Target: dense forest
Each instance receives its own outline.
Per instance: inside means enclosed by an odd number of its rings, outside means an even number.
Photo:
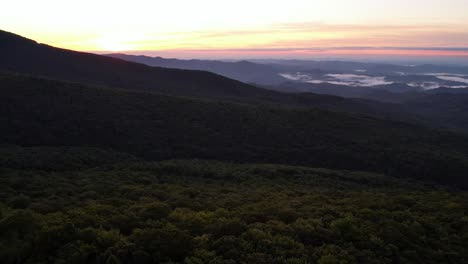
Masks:
[[[0,187],[0,258],[3,263],[213,263],[321,263],[466,263],[468,259],[468,193],[372,173],[274,165],[236,164],[207,161],[187,160],[156,162],[147,162],[118,153],[88,148],[31,148],[9,147],[2,149]],[[67,169],[56,164],[70,164]]]

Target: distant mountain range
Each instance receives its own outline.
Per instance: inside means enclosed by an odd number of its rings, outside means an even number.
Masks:
[[[380,117],[421,123],[433,126],[468,131],[468,112],[463,105],[468,103],[468,88],[455,88],[439,87],[443,84],[455,87],[463,87],[468,84],[462,82],[468,75],[468,67],[433,65],[401,65],[332,61],[269,60],[259,60],[235,62],[166,59],[158,57],[136,56],[120,54],[110,54],[109,56],[146,64],[172,68],[197,69],[212,70],[219,74],[240,80],[253,82],[264,88],[284,93],[296,93],[302,100],[299,105],[314,106],[336,111],[353,112]],[[333,97],[320,97],[319,94],[351,98],[343,101]],[[290,76],[298,78],[277,78],[286,72],[294,72]],[[285,102],[287,95],[283,94],[278,96],[275,102]],[[447,108],[449,102],[453,103],[448,112],[442,110]],[[233,72],[242,72],[248,75],[234,75]],[[440,97],[452,98],[447,101],[439,100]],[[287,101],[297,104],[297,99]],[[459,96],[439,95],[448,93]],[[323,78],[329,81],[316,81]],[[433,87],[428,90],[427,86]],[[266,79],[271,81],[261,81]]]
[[[354,98],[364,98],[389,102],[393,102],[404,93],[424,92],[440,88],[453,88],[452,93],[463,93],[463,88],[468,89],[468,67],[435,65],[400,65],[335,61],[268,60],[259,60],[231,62],[222,61],[166,59],[159,57],[138,56],[122,54],[108,54],[107,56],[158,67],[210,71],[227,77],[273,90],[291,93],[298,93],[308,92]]]
[[[108,54],[107,56],[144,64],[151,66],[169,68],[173,68],[193,70],[200,70],[212,72],[233,79],[248,83],[252,83],[265,85],[269,85],[281,83],[285,81],[285,79],[279,75],[277,69],[268,65],[258,64],[247,61],[229,62],[209,60],[190,60],[168,59],[158,57],[138,56],[122,54]]]

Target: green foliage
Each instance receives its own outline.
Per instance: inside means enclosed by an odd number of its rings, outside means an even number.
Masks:
[[[119,163],[93,168],[84,165],[82,169],[63,171],[28,169],[2,169],[0,180],[0,257],[3,263],[181,263],[189,264],[210,263],[214,264],[257,263],[291,264],[308,263],[464,263],[468,258],[468,193],[370,173],[272,165],[237,165],[217,162],[197,161],[152,162]],[[30,203],[28,209],[15,208],[11,201],[19,197],[29,197]]]
[[[167,217],[168,215],[171,211],[171,209],[169,205],[163,202],[155,201],[157,202],[152,202],[141,207],[140,212],[139,212],[141,217],[151,219],[157,220],[160,219]]]

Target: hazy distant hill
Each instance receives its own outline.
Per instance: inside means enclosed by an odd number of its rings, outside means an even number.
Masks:
[[[431,94],[448,94],[446,93],[453,94],[468,94],[468,88],[458,88],[460,89],[447,88],[441,87],[443,88],[439,88],[426,91],[426,93]]]
[[[230,62],[203,60],[189,60],[169,59],[158,57],[140,56],[121,54],[108,54],[107,56],[140,63],[152,66],[183,69],[209,71],[220,75],[247,83],[263,84],[264,85],[278,84],[287,80],[280,76],[278,71],[269,65],[257,64],[247,61]]]
[[[387,98],[385,95],[389,93],[401,94],[404,93],[412,93],[420,91],[422,90],[420,88],[412,87],[402,83],[396,83],[385,85],[371,87],[351,86],[328,83],[310,83],[291,82],[287,82],[276,86],[270,86],[267,88],[283,92],[289,92],[302,93],[306,92],[320,94],[338,96],[348,98],[362,98],[371,99],[384,102],[393,102],[392,98]],[[377,96],[382,93],[384,96]]]

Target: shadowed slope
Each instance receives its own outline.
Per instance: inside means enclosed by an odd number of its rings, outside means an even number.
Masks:
[[[22,76],[0,75],[0,122],[6,126],[0,131],[0,143],[28,146],[48,145],[53,146],[76,146],[110,148],[151,159],[192,158],[227,160],[241,162],[264,162],[307,165],[321,167],[384,172],[390,175],[410,177],[468,186],[466,175],[468,168],[468,139],[463,136],[442,132],[404,123],[385,121],[373,118],[333,112],[317,109],[295,109],[249,106],[237,104],[202,101],[166,96],[145,92],[93,87]]]

